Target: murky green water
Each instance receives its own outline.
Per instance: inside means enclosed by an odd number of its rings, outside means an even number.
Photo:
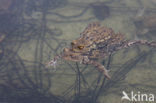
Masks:
[[[149,99],[151,94],[156,95],[156,55],[155,48],[150,48],[146,46],[137,46],[121,50],[113,54],[111,57],[100,61],[110,70],[111,80],[107,80],[102,74],[97,71],[97,69],[90,65],[87,66],[82,64],[68,61],[60,60],[56,68],[44,66],[56,55],[60,53],[65,47],[69,47],[71,41],[78,37],[85,28],[87,24],[96,21],[100,22],[104,26],[110,27],[116,32],[121,32],[128,39],[145,39],[151,41],[156,41],[156,4],[155,0],[17,0],[13,1],[9,0],[0,0],[0,11],[0,38],[5,37],[0,42],[0,103],[75,103],[156,103],[155,97],[153,102],[144,100],[142,101],[137,101],[121,100],[124,90],[130,97],[132,91],[139,97],[138,95],[147,94],[147,99]],[[95,7],[95,3],[101,6],[99,7]],[[147,18],[154,15],[154,18]],[[109,60],[110,64],[108,65]]]

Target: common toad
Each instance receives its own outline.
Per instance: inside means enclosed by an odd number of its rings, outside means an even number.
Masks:
[[[120,33],[116,33],[110,28],[109,28],[102,26],[97,22],[92,22],[94,23],[90,23],[80,35],[80,37],[72,41],[71,44],[70,48],[64,48],[63,52],[59,55],[57,55],[54,59],[47,63],[47,66],[55,66],[59,58],[63,58],[65,60],[79,62],[85,64],[90,64],[98,68],[99,71],[103,72],[106,77],[110,79],[110,77],[108,73],[108,71],[103,65],[98,62],[98,59],[103,59],[105,58],[114,52],[123,48],[127,48],[133,45],[138,44],[144,44],[150,46],[156,46],[156,43],[154,42],[149,42],[145,40],[138,40],[132,41],[126,40],[122,34]]]

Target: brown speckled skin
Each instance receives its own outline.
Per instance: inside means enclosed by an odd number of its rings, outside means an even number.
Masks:
[[[154,42],[149,42],[145,40],[141,40],[133,41],[125,40],[123,35],[120,33],[115,33],[111,28],[103,27],[105,26],[100,26],[100,24],[96,22],[93,22],[88,25],[82,33],[80,33],[80,37],[72,41],[71,44],[70,48],[64,48],[63,52],[59,55],[58,55],[51,61],[47,64],[50,65],[55,66],[56,62],[57,59],[62,58],[66,60],[71,61],[79,62],[85,64],[90,64],[98,68],[99,71],[104,73],[104,75],[108,78],[110,78],[108,71],[103,65],[98,62],[98,59],[103,59],[110,55],[112,53],[123,48],[127,48],[133,45],[137,44],[141,44],[145,45],[152,46],[156,47],[156,43]]]
[[[95,66],[101,71],[103,71],[106,77],[110,78],[107,71],[102,64],[98,63],[98,59],[103,58],[105,58],[110,54],[118,47],[122,46],[126,41],[125,41],[122,34],[118,33],[119,34],[115,34],[113,30],[111,28],[103,27],[105,26],[100,26],[100,24],[96,22],[92,22],[94,23],[90,23],[80,35],[80,37],[75,40],[74,39],[71,43],[71,48],[65,48],[62,54],[62,58],[66,60],[80,62],[84,64],[91,64]]]

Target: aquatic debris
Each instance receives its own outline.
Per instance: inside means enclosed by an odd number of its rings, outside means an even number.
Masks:
[[[109,16],[110,14],[110,10],[108,6],[106,5],[104,4],[106,3],[98,2],[97,3],[93,3],[89,5],[92,7],[93,11],[93,12],[95,16],[98,20],[103,20]]]
[[[12,4],[12,0],[0,0],[0,11],[7,11],[11,5]]]
[[[71,47],[69,48],[64,48],[63,52],[55,57],[48,63],[47,62],[47,66],[56,66],[56,63],[58,59],[62,58],[65,60],[77,62],[79,62],[83,64],[90,64],[98,68],[99,71],[103,73],[106,77],[110,79],[110,77],[108,73],[108,71],[103,65],[98,62],[98,59],[103,59],[105,58],[114,52],[124,48],[128,48],[134,45],[139,44],[145,45],[153,47],[156,47],[156,42],[149,42],[145,40],[133,40],[135,41],[126,40],[122,34],[120,33],[116,33],[110,28],[109,28],[102,26],[97,22],[92,22],[94,23],[90,23],[80,35],[80,37],[75,40],[74,39],[71,43]]]
[[[145,8],[144,8],[140,10],[137,15],[134,19],[134,21],[135,25],[138,30],[137,31],[137,35],[142,35],[146,34],[150,32],[156,32],[156,15],[155,14],[149,15],[145,15]]]

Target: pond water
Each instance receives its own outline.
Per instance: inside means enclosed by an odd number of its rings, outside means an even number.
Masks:
[[[0,103],[151,103],[156,103],[154,96],[156,96],[156,49],[143,45],[138,45],[125,49],[119,50],[108,57],[99,61],[103,65],[110,70],[111,79],[109,80],[92,65],[84,65],[79,62],[68,61],[61,59],[56,66],[56,68],[52,67],[46,67],[46,63],[53,59],[56,55],[61,53],[63,49],[70,46],[72,41],[79,37],[88,24],[92,22],[98,22],[103,26],[113,29],[115,33],[121,32],[127,40],[141,40],[156,41],[156,4],[155,0],[13,0],[0,0],[0,75]],[[125,99],[121,100],[124,94],[123,91],[128,94],[130,100]],[[131,98],[132,94],[136,94],[136,98]],[[145,94],[144,98],[140,97]]]

